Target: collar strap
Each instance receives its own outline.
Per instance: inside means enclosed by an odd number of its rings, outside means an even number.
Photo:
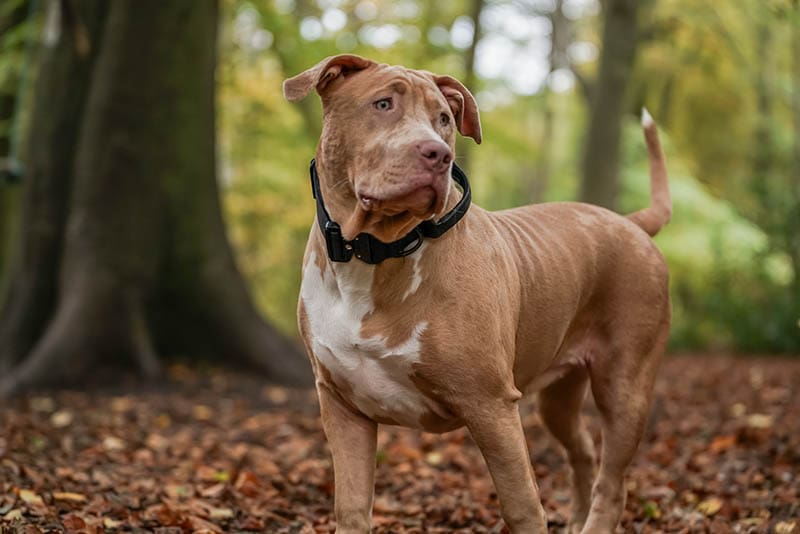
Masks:
[[[361,233],[351,240],[344,239],[342,235],[340,225],[331,219],[325,207],[314,158],[310,165],[310,176],[313,196],[316,201],[317,221],[325,239],[329,260],[336,262],[349,262],[353,256],[369,264],[377,264],[389,258],[404,257],[414,252],[420,247],[425,237],[438,238],[455,225],[468,211],[471,201],[471,191],[467,176],[454,162],[452,168],[452,176],[462,189],[462,197],[456,205],[437,222],[425,220],[403,237],[390,243],[385,243],[368,233]]]

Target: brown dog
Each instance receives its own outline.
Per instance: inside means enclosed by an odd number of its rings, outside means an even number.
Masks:
[[[484,456],[497,490],[504,520],[512,532],[546,532],[547,527],[518,412],[522,392],[538,391],[543,421],[565,448],[573,472],[570,532],[613,532],[625,505],[624,473],[641,438],[649,408],[652,385],[669,332],[668,270],[651,238],[669,219],[671,210],[664,159],[652,119],[644,112],[643,123],[651,164],[652,206],[626,218],[599,207],[578,203],[550,203],[491,213],[474,205],[458,223],[437,239],[425,239],[413,253],[372,265],[358,259],[333,262],[319,223],[312,227],[305,256],[298,312],[300,329],[315,372],[324,429],[332,451],[336,487],[335,510],[338,532],[369,532],[373,494],[377,423],[396,424],[440,433],[466,425]],[[351,252],[362,232],[389,243],[410,233],[423,221],[451,212],[461,196],[451,177],[456,130],[480,143],[481,131],[476,101],[466,88],[454,78],[378,63],[351,54],[328,58],[284,83],[285,98],[297,102],[315,88],[323,100],[324,126],[316,157],[321,197],[332,220],[340,223],[343,247]],[[597,478],[593,443],[581,421],[580,409],[589,384],[602,417],[603,447]]]

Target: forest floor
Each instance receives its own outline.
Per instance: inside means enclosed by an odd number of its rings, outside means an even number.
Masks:
[[[314,393],[267,386],[252,374],[216,370],[200,371],[174,365],[167,382],[157,386],[136,384],[88,392],[62,391],[12,400],[0,408],[0,532],[263,532],[331,532],[333,483],[330,459],[321,430]],[[649,427],[629,473],[627,505],[621,532],[800,532],[800,359],[683,356],[668,358],[661,369]],[[465,431],[433,435],[391,427],[380,428],[374,521],[376,532],[502,532],[498,502],[481,455]],[[552,533],[562,531],[568,516],[568,470],[559,450],[540,424],[533,400],[523,402],[523,420]],[[587,402],[586,416],[592,432],[599,443],[597,411]]]

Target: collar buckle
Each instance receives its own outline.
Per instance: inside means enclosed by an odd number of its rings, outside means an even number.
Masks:
[[[349,243],[345,241],[342,235],[340,225],[333,221],[329,220],[325,222],[324,235],[329,258],[333,261],[338,262],[349,262],[353,255],[353,248]]]

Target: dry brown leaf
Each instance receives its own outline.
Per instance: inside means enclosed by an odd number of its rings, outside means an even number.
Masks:
[[[108,529],[116,529],[122,527],[125,523],[122,521],[116,520],[108,517],[103,519],[103,526]]]
[[[209,421],[213,419],[214,413],[212,409],[207,406],[203,405],[194,405],[192,411],[193,417],[199,421]]]
[[[183,523],[183,528],[190,530],[195,534],[212,534],[221,533],[222,529],[218,526],[197,516],[189,516]]]
[[[757,414],[748,415],[746,420],[749,427],[757,429],[767,429],[771,428],[774,424],[774,416],[766,414]]]
[[[75,502],[84,502],[87,500],[87,496],[79,493],[69,492],[53,492],[52,495],[54,500],[60,501]]]
[[[18,492],[19,499],[29,505],[39,507],[44,507],[45,505],[42,498],[32,490],[24,489],[20,489]]]
[[[19,509],[12,509],[3,516],[3,520],[10,521],[21,520],[23,516],[22,511]]]
[[[61,522],[64,527],[69,530],[81,530],[86,528],[86,523],[81,517],[76,514],[68,514],[61,518]]]
[[[102,444],[104,449],[107,451],[120,451],[125,449],[126,445],[125,441],[117,437],[113,436],[106,436],[103,440]]]
[[[51,415],[50,420],[51,424],[56,428],[65,428],[69,426],[73,421],[74,417],[72,412],[68,410],[60,410],[55,412]]]
[[[229,508],[212,508],[214,507],[208,509],[209,517],[212,519],[228,519],[232,518],[236,515],[233,510]]]
[[[697,506],[697,510],[704,515],[709,517],[714,515],[719,512],[723,505],[723,501],[716,497],[710,497],[700,502]]]
[[[714,438],[709,446],[709,450],[714,453],[718,454],[729,449],[733,448],[736,444],[737,439],[735,435],[725,435]]]
[[[204,488],[199,491],[200,495],[207,498],[216,498],[220,497],[225,490],[228,484],[220,482],[211,486]]]

